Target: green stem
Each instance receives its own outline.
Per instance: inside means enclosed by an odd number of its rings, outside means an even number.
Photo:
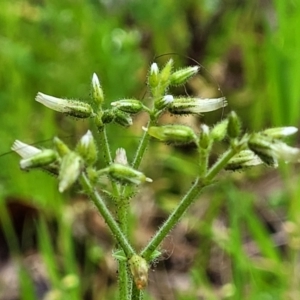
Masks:
[[[100,138],[100,143],[106,165],[109,166],[112,162],[111,150],[110,149],[108,140],[105,126],[102,126],[104,127],[98,129],[99,134]],[[119,191],[118,186],[116,182],[113,181],[111,182],[114,196],[119,195]]]
[[[132,284],[132,295],[131,300],[143,300],[144,296],[143,298],[143,294],[144,294],[142,290],[137,289],[137,288],[134,282]]]
[[[168,218],[162,226],[144,249],[142,250],[141,255],[143,257],[149,262],[151,255],[158,247],[162,241],[170,232],[174,226],[178,223],[180,219],[200,192],[202,190],[203,186],[198,178],[188,192],[181,201],[178,206]]]
[[[132,163],[132,167],[135,169],[138,169],[140,164],[143,157],[149,141],[150,137],[147,132],[148,131],[144,131],[143,135],[138,146],[138,148],[133,161]],[[154,120],[150,120],[152,121],[149,121],[146,128],[148,128],[156,122]]]
[[[157,232],[148,244],[142,251],[140,255],[144,257],[149,262],[151,255],[158,247],[162,241],[170,232],[173,228],[179,221],[183,215],[193,202],[200,193],[205,186],[209,185],[214,178],[227,164],[229,160],[245,146],[247,139],[248,138],[244,137],[234,146],[233,146],[226,152],[221,157],[210,169],[204,177],[203,179],[197,178],[197,179],[188,192],[183,198],[178,206],[168,218],[162,226]]]
[[[203,178],[207,172],[208,165],[208,161],[210,149],[210,147],[205,148],[201,148],[200,146],[199,153],[199,168],[198,173],[200,178]]]
[[[117,208],[117,217],[120,225],[120,229],[125,237],[127,237],[127,226],[128,220],[127,222],[128,210],[128,204],[125,198],[121,196],[120,190],[118,185],[115,181],[111,181],[113,193],[115,201],[115,204]],[[127,300],[129,297],[129,281],[130,281],[127,268],[127,262],[119,262],[118,266],[119,280],[119,296],[120,300]],[[100,141],[106,165],[110,165],[112,162],[111,150],[110,149],[105,126],[103,126],[100,130],[99,128]]]
[[[92,186],[89,180],[86,175],[86,174],[83,173],[80,179],[81,184],[83,188],[86,193],[92,200],[104,219],[111,231],[113,235],[116,239],[120,246],[121,246],[127,257],[132,257],[135,253],[135,252],[132,247],[129,243],[128,240],[111,214],[100,195],[98,193]]]

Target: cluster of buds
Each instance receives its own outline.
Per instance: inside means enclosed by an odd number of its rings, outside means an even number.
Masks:
[[[297,132],[298,129],[295,127],[278,127],[274,128],[271,128],[258,133],[254,133],[247,136],[247,145],[248,149],[242,150],[230,160],[225,169],[232,170],[240,170],[251,167],[257,165],[263,164],[274,167],[277,167],[280,160],[286,163],[293,162],[300,162],[300,149],[288,146],[285,142],[282,141],[283,138],[291,135]]]
[[[26,170],[38,168],[48,171],[58,176],[59,184],[59,191],[63,192],[72,186],[77,180],[84,170],[87,170],[87,173],[93,176],[92,180],[96,182],[95,177],[98,178],[103,175],[106,175],[121,184],[133,184],[138,185],[145,182],[153,182],[150,178],[146,177],[143,173],[128,166],[125,150],[121,148],[117,150],[115,162],[105,168],[96,171],[93,167],[97,159],[97,149],[94,138],[91,132],[87,131],[82,137],[73,152],[59,138],[55,137],[53,141],[56,150],[48,149],[39,149],[30,145],[21,142],[16,140],[11,148],[22,157],[20,164],[21,169]]]
[[[55,137],[53,141],[56,150],[48,149],[39,149],[35,147],[16,140],[12,146],[12,150],[19,154],[22,158],[20,164],[21,169],[26,170],[36,168],[40,168],[58,176],[59,182],[59,191],[63,192],[73,185],[76,182],[84,168],[93,166],[97,159],[97,151],[94,139],[90,131],[88,131],[81,139],[78,144],[75,151],[71,151],[66,144],[56,137]]]

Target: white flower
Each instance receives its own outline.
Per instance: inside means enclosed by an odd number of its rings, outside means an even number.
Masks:
[[[227,104],[227,100],[226,102],[225,97],[220,97],[222,98],[203,99],[199,98],[178,98],[174,99],[174,100],[168,108],[169,111],[174,114],[198,114],[212,111],[225,107]]]
[[[48,95],[39,92],[36,97],[35,100],[40,103],[47,107],[56,111],[64,113],[80,118],[87,118],[91,116],[93,112],[91,106],[88,104],[80,101],[74,100],[69,100],[58,98]]]
[[[37,154],[41,152],[42,150],[28,144],[22,142],[18,140],[15,140],[11,148],[11,150],[15,152],[21,156],[23,158],[28,158]]]
[[[114,160],[114,164],[115,163],[121,164],[126,166],[127,164],[128,166],[128,163],[125,149],[121,148],[118,148],[116,151],[116,156]]]
[[[263,133],[272,137],[273,138],[281,138],[295,134],[298,130],[298,128],[292,126],[288,126],[286,127],[277,127],[264,130]]]
[[[88,130],[86,134],[83,136],[82,137],[77,145],[76,150],[76,152],[80,154],[80,155],[85,161],[88,165],[92,165],[96,162],[97,158],[97,149],[95,141],[93,136],[90,130]]]
[[[174,101],[174,97],[171,95],[165,95],[162,100],[165,104],[166,105],[168,105]]]
[[[271,146],[273,150],[276,157],[276,158],[284,160],[286,162],[300,162],[300,149],[288,146],[288,145],[282,142],[277,142]]]

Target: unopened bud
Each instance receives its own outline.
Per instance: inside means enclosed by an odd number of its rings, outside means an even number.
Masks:
[[[141,102],[139,100],[131,99],[126,99],[117,101],[111,103],[111,105],[122,111],[127,113],[134,114],[139,112],[143,110],[143,106]]]
[[[105,124],[111,123],[114,119],[115,118],[115,114],[113,109],[110,109],[102,111],[101,119],[101,123],[102,125]]]
[[[24,158],[20,161],[20,165],[21,169],[25,169],[43,167],[49,165],[56,161],[58,157],[56,152],[50,149],[46,149],[32,156],[25,158]]]
[[[166,95],[160,98],[156,101],[155,102],[155,108],[159,110],[165,109],[166,108],[174,101],[174,97],[171,95]]]
[[[192,67],[187,67],[177,71],[171,74],[170,79],[170,85],[174,85],[176,86],[184,84],[193,76],[199,71],[199,67],[198,66],[194,66]]]
[[[186,144],[197,141],[197,138],[194,132],[190,127],[183,125],[166,125],[162,126],[151,126],[147,131],[149,135],[169,144],[181,145]]]
[[[114,109],[115,116],[114,121],[118,124],[124,127],[127,127],[132,125],[133,124],[131,116],[127,113],[121,111],[117,109],[115,111]]]
[[[84,160],[88,166],[90,166],[94,164],[96,162],[97,158],[97,149],[95,141],[93,136],[90,130],[88,130],[86,134],[81,138],[78,144],[77,143],[76,151]]]
[[[104,99],[104,96],[103,91],[101,87],[100,82],[97,75],[94,72],[92,79],[92,97],[94,102],[99,106],[103,103]]]
[[[148,273],[149,267],[145,259],[140,256],[135,254],[129,260],[129,267],[134,281],[136,285],[137,289],[141,290],[145,288],[147,286],[148,280]]]
[[[108,167],[104,169],[98,171],[99,175],[106,174],[108,174],[112,179],[117,181],[121,183],[122,184],[134,184],[138,185],[145,182],[152,182],[152,179],[146,177],[143,173],[132,168],[119,163],[113,163]]]
[[[228,119],[225,119],[218,123],[212,128],[211,133],[212,138],[217,141],[220,141],[224,139],[227,133],[228,125]]]
[[[91,106],[87,103],[75,100],[69,100],[58,98],[44,94],[39,92],[36,97],[35,100],[40,103],[49,108],[59,112],[65,113],[71,116],[78,118],[88,118],[92,116],[93,116],[93,111]]]
[[[274,151],[272,148],[272,144],[273,140],[270,138],[266,136],[261,134],[255,133],[256,134],[252,134],[248,142],[248,145],[249,149],[253,151],[265,164],[273,166],[277,166],[277,159],[275,155]]]
[[[241,132],[241,123],[239,118],[235,112],[233,111],[229,114],[228,119],[228,130],[227,128],[228,136],[231,138],[235,138],[239,137],[239,136]]]
[[[263,162],[253,151],[249,150],[243,150],[237,154],[232,158],[229,161],[225,168],[227,170],[233,170],[231,171],[241,170],[258,165],[263,164]]]
[[[60,156],[61,157],[62,157],[68,153],[70,152],[70,150],[66,144],[60,139],[58,137],[54,137],[53,142],[55,147],[57,151]]]
[[[168,87],[170,83],[170,78],[174,62],[171,58],[166,64],[162,70],[161,69],[160,76],[160,91],[162,95]]]
[[[125,165],[125,166],[129,164],[128,163],[125,149],[121,148],[118,148],[116,152],[116,156],[114,160],[115,163]]]
[[[204,124],[202,124],[200,128],[201,130],[199,138],[199,146],[203,149],[207,149],[209,147],[210,143],[210,131],[208,126]]]
[[[148,83],[151,89],[154,89],[158,86],[159,82],[159,69],[156,63],[152,63],[151,68],[150,66],[150,71],[148,79]]]
[[[63,192],[72,186],[76,181],[81,173],[81,172],[83,168],[83,161],[82,159],[77,153],[73,152],[68,152],[62,159],[58,178],[59,180],[59,192]]]

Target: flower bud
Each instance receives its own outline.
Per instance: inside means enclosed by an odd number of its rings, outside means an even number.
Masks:
[[[125,165],[125,166],[129,164],[128,163],[125,149],[121,148],[118,148],[116,151],[116,156],[114,160],[115,163]]]
[[[289,127],[278,127],[267,129],[261,132],[264,134],[276,139],[280,139],[285,137],[294,134],[298,131],[298,128],[291,126],[287,126]]]
[[[149,135],[169,144],[174,144],[179,145],[186,144],[197,141],[197,138],[194,132],[190,127],[183,125],[165,125],[163,126],[151,126],[147,131]]]
[[[227,103],[224,96],[220,98],[207,99],[195,98],[175,98],[168,108],[169,112],[173,114],[185,115],[188,114],[198,114],[202,113],[216,110],[224,107],[228,104]]]
[[[140,256],[135,254],[129,260],[129,267],[134,281],[136,285],[137,289],[141,290],[145,288],[147,286],[148,280],[148,271],[149,267],[145,259]]]
[[[115,116],[114,120],[116,123],[124,127],[127,127],[132,125],[133,124],[131,116],[127,113],[121,111],[117,109],[115,110],[114,111]]]
[[[115,118],[115,114],[114,111],[116,111],[112,109],[109,109],[102,111],[101,122],[103,124],[107,124],[113,122],[114,118]]]
[[[106,168],[98,171],[98,175],[107,174],[113,179],[121,183],[122,184],[134,184],[138,185],[147,181],[148,182],[152,182],[152,179],[146,177],[143,173],[132,168],[119,163],[114,163],[112,164]]]
[[[166,108],[174,101],[174,97],[171,95],[166,95],[162,97],[155,101],[155,108],[159,110],[162,110]]]
[[[228,163],[225,168],[227,170],[233,170],[231,171],[241,170],[254,166],[261,164],[263,164],[263,162],[253,151],[249,150],[243,150],[230,159]]]
[[[143,110],[144,107],[140,101],[133,99],[126,99],[117,101],[111,103],[112,106],[122,111],[130,114],[134,114],[139,112]]]
[[[64,155],[62,159],[58,178],[59,180],[59,192],[63,192],[72,186],[76,181],[80,175],[83,168],[83,162],[82,158],[76,153],[74,152],[70,152],[65,155]]]
[[[148,83],[151,89],[154,89],[158,86],[159,82],[159,69],[156,63],[152,63],[151,68],[150,66],[150,71],[148,79]]]
[[[32,156],[25,158],[24,158],[20,161],[20,165],[21,169],[26,170],[24,169],[43,167],[49,165],[56,161],[58,157],[56,152],[50,149],[46,149]]]
[[[162,70],[161,69],[160,76],[160,93],[163,94],[168,87],[170,83],[170,78],[174,62],[171,58],[166,64]]]
[[[253,151],[265,164],[273,166],[277,166],[277,159],[273,150],[272,147],[273,140],[270,138],[261,134],[255,133],[256,134],[252,134],[248,142],[248,145],[249,149]]]
[[[207,149],[209,147],[210,143],[210,133],[208,125],[202,124],[200,128],[201,128],[201,130],[199,138],[199,144],[200,148],[205,149]]]
[[[193,76],[199,71],[199,67],[198,66],[194,66],[192,67],[187,67],[177,71],[171,74],[170,79],[170,85],[174,85],[176,86],[184,84]]]
[[[220,141],[224,139],[227,133],[228,123],[228,119],[225,119],[215,125],[212,129],[211,131],[211,135],[214,140]]]
[[[39,92],[36,97],[35,100],[40,103],[49,108],[59,112],[65,113],[71,116],[78,118],[88,118],[92,116],[93,112],[92,107],[88,104],[80,101],[74,100],[69,100],[53,97]]]
[[[104,96],[103,91],[101,87],[100,82],[97,75],[94,72],[92,79],[92,97],[94,102],[99,106],[103,103],[104,99]]]
[[[90,130],[88,130],[86,134],[82,137],[78,144],[76,148],[76,152],[82,157],[88,166],[91,166],[96,162],[97,158],[97,149],[95,141],[93,136]]]
[[[70,152],[70,150],[66,144],[60,139],[58,137],[54,137],[53,142],[55,147],[57,151],[60,156],[61,157],[62,157],[68,153]]]
[[[228,125],[227,129],[228,135],[230,138],[236,138],[240,135],[241,129],[241,123],[239,118],[235,112],[233,111],[229,114],[228,119]]]

